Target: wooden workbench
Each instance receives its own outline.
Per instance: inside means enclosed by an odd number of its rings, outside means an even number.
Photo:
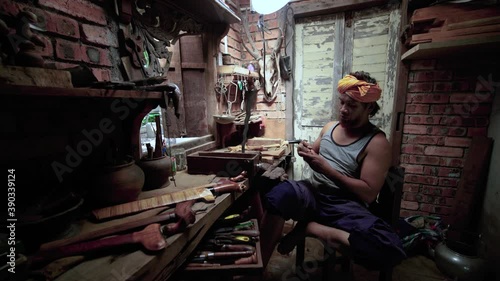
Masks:
[[[150,280],[167,280],[185,261],[217,219],[229,208],[242,193],[235,193],[231,194],[224,194],[216,198],[215,202],[209,203],[198,201],[193,207],[193,211],[207,209],[196,214],[196,223],[190,225],[184,232],[167,238],[167,247],[161,251],[150,253],[143,252],[141,244],[132,247],[126,247],[117,251],[113,254],[86,260],[77,266],[69,270],[57,278],[57,281],[104,280],[108,281],[137,280],[145,281]],[[215,175],[190,175],[185,172],[180,172],[175,176],[177,187],[175,187],[173,182],[166,188],[143,192],[139,198],[145,198],[209,183],[217,180]],[[120,223],[120,218],[106,223],[97,223],[83,222],[81,233]],[[135,215],[137,218],[142,217],[152,216],[158,213],[160,209],[154,209]]]

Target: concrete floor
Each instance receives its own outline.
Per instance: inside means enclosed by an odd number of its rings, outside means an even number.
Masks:
[[[275,250],[265,270],[262,280],[269,281],[280,281],[291,280],[289,281],[309,280],[313,281],[318,280],[322,280],[321,267],[318,262],[323,259],[323,245],[319,240],[312,238],[307,238],[306,243],[305,257],[306,265],[302,274],[297,274],[294,272],[295,268],[295,254],[296,250],[294,250],[287,256],[281,255]],[[433,260],[423,256],[415,256],[409,258],[393,269],[393,281],[441,281],[448,280],[437,268]],[[378,271],[369,271],[360,266],[355,264],[351,264],[351,272],[342,272],[339,265],[336,268],[336,273],[335,280],[341,281],[345,280],[360,281],[378,281]],[[291,222],[287,222],[284,230],[285,234],[292,227]]]

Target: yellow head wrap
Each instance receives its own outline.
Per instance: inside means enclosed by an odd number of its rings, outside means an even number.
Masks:
[[[339,81],[337,89],[340,94],[346,94],[355,100],[364,103],[368,103],[377,101],[381,96],[381,89],[377,84],[369,83],[363,80],[359,80],[355,77],[351,75],[347,75]]]

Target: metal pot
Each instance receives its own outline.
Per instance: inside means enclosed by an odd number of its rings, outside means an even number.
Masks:
[[[459,281],[479,281],[483,280],[485,273],[485,260],[477,256],[475,249],[468,245],[460,242],[448,240],[437,245],[435,249],[435,262],[439,270],[445,274]]]

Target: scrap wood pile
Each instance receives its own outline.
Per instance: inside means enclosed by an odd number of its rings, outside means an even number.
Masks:
[[[409,24],[402,38],[406,46],[411,47],[421,43],[438,42],[466,39],[482,39],[500,35],[500,6],[485,6],[457,4],[450,4],[446,5],[439,5],[416,9],[411,16]]]

